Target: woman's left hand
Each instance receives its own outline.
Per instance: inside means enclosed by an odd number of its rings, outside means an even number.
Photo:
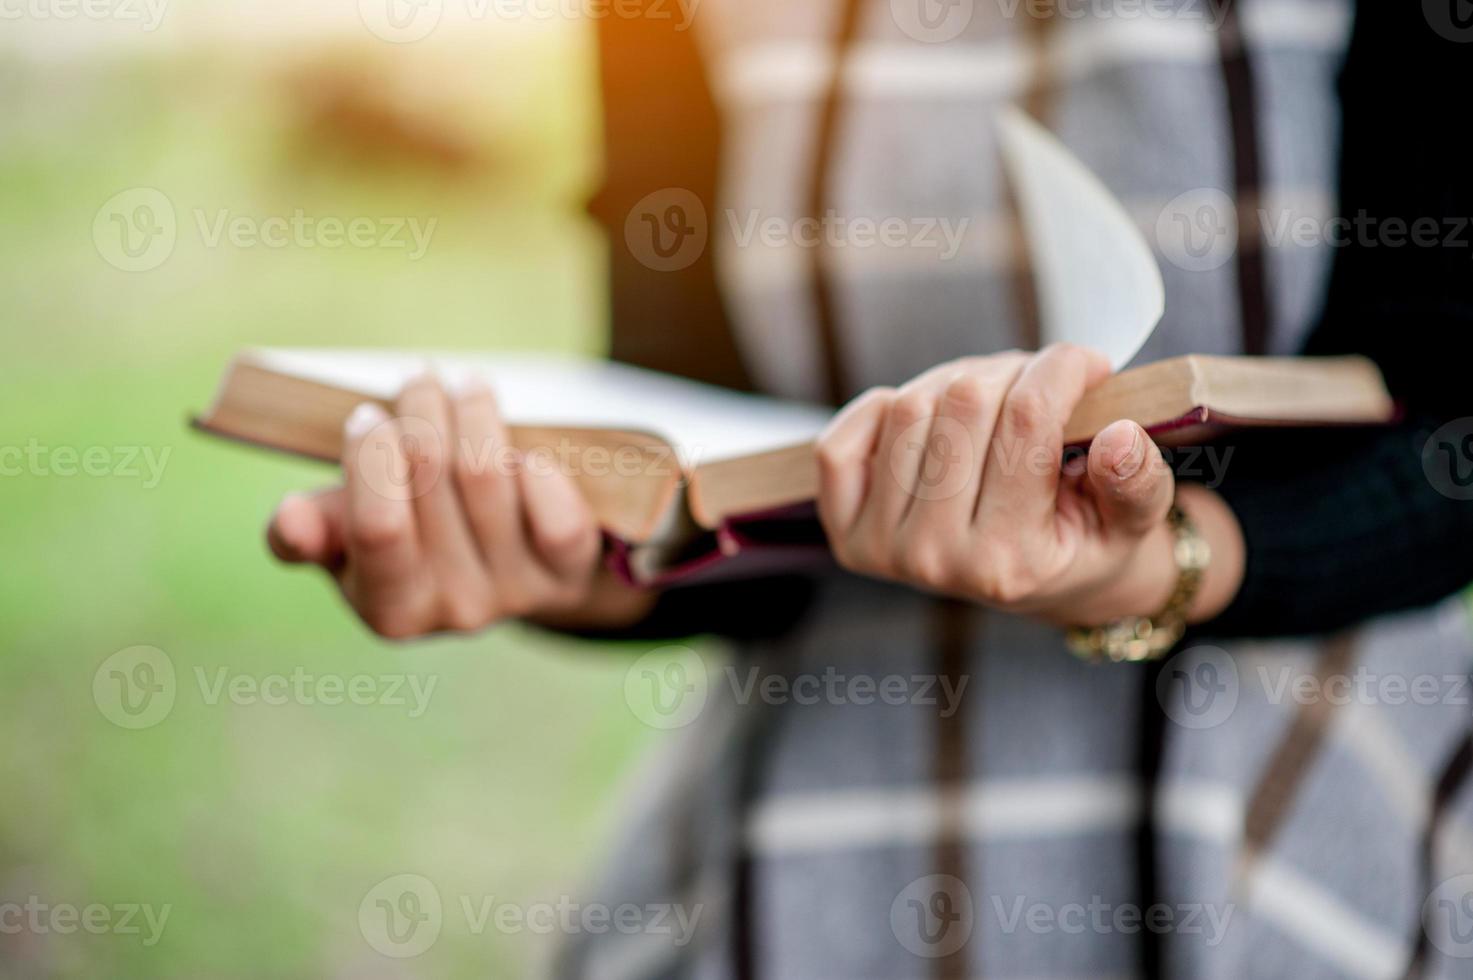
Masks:
[[[1035,354],[1011,352],[944,363],[898,389],[873,389],[854,401],[833,421],[818,442],[821,519],[838,562],[850,570],[1062,623],[1094,625],[1127,615],[1150,615],[1166,604],[1177,578],[1172,534],[1164,519],[1174,497],[1174,476],[1149,436],[1133,421],[1116,421],[1094,439],[1087,456],[1063,465],[1063,428],[1085,392],[1110,374],[1105,356],[1077,346],[1053,345]]]

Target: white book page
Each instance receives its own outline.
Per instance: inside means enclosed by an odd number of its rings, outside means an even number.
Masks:
[[[514,424],[633,429],[655,433],[674,444],[685,467],[805,442],[815,437],[833,414],[826,408],[735,392],[605,360],[537,354],[476,354],[366,350],[255,349],[251,358],[272,370],[386,398],[394,396],[408,379],[427,370],[435,370],[453,390],[475,375],[491,383],[505,417]]]
[[[1120,370],[1138,353],[1164,312],[1164,289],[1159,268],[1139,229],[1100,181],[1052,135],[1018,110],[1009,108],[999,113],[998,130],[1004,161],[1020,206],[1038,291],[1042,339],[1046,342],[1070,342],[1097,349],[1108,356],[1115,370]]]

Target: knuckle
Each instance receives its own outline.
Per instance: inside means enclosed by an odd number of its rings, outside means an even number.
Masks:
[[[821,435],[819,441],[825,441],[841,428],[839,423],[878,406],[883,413],[895,397],[896,389],[877,385],[866,390],[842,408]]]
[[[1033,596],[1037,589],[1037,578],[1031,569],[1025,563],[1013,561],[997,579],[994,586],[996,601],[1003,605],[1016,605]]]
[[[482,629],[493,621],[493,611],[488,603],[483,598],[457,592],[447,595],[443,601],[440,619],[446,629],[456,632],[472,632]]]
[[[1027,565],[1013,549],[995,547],[983,551],[973,565],[969,578],[972,589],[988,603],[1004,606],[1016,604],[1031,595],[1035,588]]]
[[[815,456],[820,469],[827,473],[832,474],[845,468],[849,458],[842,450],[831,434],[826,434],[815,445]]]
[[[1049,407],[1047,399],[1041,390],[1031,386],[1016,385],[1005,398],[1003,406],[1004,425],[1010,430],[1019,434],[1029,434],[1039,431],[1047,421],[1049,416]]]
[[[944,393],[944,399],[951,406],[968,415],[978,414],[985,410],[989,402],[990,388],[984,379],[975,374],[968,372],[959,375],[949,382]]]
[[[407,640],[422,635],[426,631],[418,618],[401,609],[395,608],[370,607],[359,611],[360,617],[368,628],[376,635],[383,639],[398,641]]]
[[[934,415],[934,404],[932,396],[923,391],[916,390],[899,393],[892,402],[890,410],[894,423],[902,429],[923,421]]]
[[[497,606],[500,617],[510,619],[519,619],[531,615],[539,606],[535,592],[529,588],[520,585],[504,589],[498,596]]]
[[[1071,375],[1085,376],[1089,373],[1092,363],[1102,356],[1083,345],[1066,342],[1058,342],[1050,345],[1045,351],[1052,359],[1056,359],[1063,368]]]
[[[593,542],[595,532],[591,521],[579,519],[573,515],[563,515],[546,526],[539,526],[537,533],[538,546],[551,557],[565,559],[576,557],[589,550]]]
[[[851,538],[839,542],[833,550],[840,567],[852,573],[867,575],[879,574],[882,570],[878,566],[873,557],[874,552],[863,540]]]
[[[469,439],[462,439],[456,449],[452,463],[453,478],[458,486],[469,495],[481,494],[497,484],[496,456],[493,447],[476,445]]]
[[[1015,605],[1029,598],[1034,593],[1034,587],[1026,576],[1015,571],[1001,576],[995,581],[993,588],[993,598],[996,603],[1005,606]]]
[[[362,516],[352,522],[348,529],[347,538],[351,549],[361,553],[377,553],[396,547],[407,539],[410,529],[408,515],[397,509],[383,510],[367,516]]]
[[[930,589],[944,588],[950,581],[950,562],[945,550],[934,542],[926,540],[914,540],[904,544],[897,550],[894,560],[897,569],[905,579]]]

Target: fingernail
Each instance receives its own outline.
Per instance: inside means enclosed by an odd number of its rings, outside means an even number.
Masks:
[[[1130,446],[1114,463],[1112,468],[1117,477],[1128,478],[1134,475],[1140,468],[1144,459],[1145,451],[1144,441],[1139,428],[1132,425],[1132,441]]]
[[[492,392],[492,387],[486,379],[477,373],[472,372],[460,375],[457,379],[453,389],[456,394],[463,397],[467,396],[484,394]]]
[[[386,421],[388,417],[387,413],[380,405],[370,402],[365,402],[358,405],[349,416],[345,423],[345,432],[348,437],[354,439],[361,438],[369,433],[372,429]]]
[[[412,386],[429,385],[445,388],[444,382],[440,374],[432,365],[426,364],[422,369],[411,375],[405,384],[405,389]]]

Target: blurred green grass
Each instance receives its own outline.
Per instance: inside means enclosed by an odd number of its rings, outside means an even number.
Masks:
[[[466,175],[323,159],[294,123],[292,88],[217,57],[50,67],[0,62],[15,97],[46,100],[0,123],[0,358],[0,446],[128,447],[169,454],[157,487],[138,477],[0,476],[0,901],[172,905],[157,946],[126,935],[0,935],[0,977],[520,976],[547,940],[472,930],[453,907],[461,894],[525,903],[576,889],[604,837],[619,780],[649,738],[620,697],[628,650],[587,645],[512,626],[476,638],[391,647],[377,642],[352,620],[321,576],[272,564],[260,529],[282,492],[328,481],[332,472],[209,440],[184,429],[187,412],[205,405],[223,364],[242,344],[601,349],[600,240],[576,210],[593,174],[592,85],[587,37],[570,30],[509,51],[492,70],[516,91],[496,125],[497,164]],[[439,220],[429,250],[417,263],[390,249],[209,249],[192,229],[193,208],[253,215],[422,216]],[[426,713],[413,719],[402,706],[208,703],[195,672],[263,677],[300,668],[313,675],[412,674],[439,679]],[[381,958],[359,935],[358,903],[376,882],[403,871],[430,877],[446,901],[445,929],[433,948],[413,961]],[[113,193],[138,186],[162,189],[179,212],[179,245],[161,268],[131,275],[109,266],[92,240],[93,215]],[[113,652],[143,643],[164,650],[177,670],[177,703],[161,724],[132,732],[108,722],[92,699],[93,674]]]

